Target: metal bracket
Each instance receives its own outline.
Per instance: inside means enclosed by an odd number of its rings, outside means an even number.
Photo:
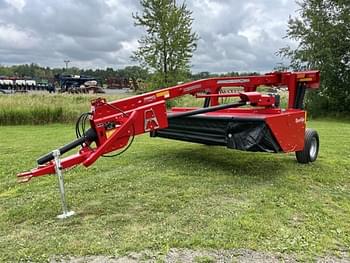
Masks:
[[[61,152],[57,149],[56,151],[55,149],[52,153],[54,157],[54,162],[56,174],[58,178],[59,188],[61,201],[63,213],[62,214],[57,216],[57,218],[62,219],[64,219],[74,215],[76,213],[73,211],[68,211],[67,205],[65,197],[64,178],[63,176],[60,158]]]
[[[159,124],[155,113],[153,109],[149,109],[144,112],[144,128],[145,132],[148,132],[155,129],[159,128]]]

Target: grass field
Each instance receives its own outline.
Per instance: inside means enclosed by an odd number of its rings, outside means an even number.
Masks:
[[[290,254],[301,260],[306,260],[325,255],[338,255],[350,247],[350,124],[333,121],[313,121],[308,124],[319,131],[321,140],[321,149],[318,161],[310,165],[298,165],[293,155],[256,154],[161,139],[152,139],[147,136],[137,137],[132,147],[118,159],[101,159],[90,169],[78,167],[66,173],[66,187],[69,204],[78,214],[64,222],[55,218],[61,211],[56,178],[52,175],[35,179],[27,184],[16,184],[15,174],[33,167],[37,157],[74,138],[74,125],[16,126],[1,126],[0,133],[0,262],[25,260],[44,261],[55,255],[113,255],[148,249],[165,253],[171,248],[218,248],[222,249],[241,248]]]
[[[8,95],[0,94],[0,125],[36,125],[52,123],[74,123],[80,115],[82,113],[90,110],[91,100],[101,97],[106,98],[108,102],[135,95],[135,93],[129,92],[124,93],[114,94],[72,94],[58,93],[54,94],[42,93],[16,94]],[[193,96],[187,95],[166,102],[168,107],[179,106],[197,106],[202,107],[205,99],[197,99]],[[281,94],[281,107],[285,109],[287,102],[286,94]],[[223,104],[232,102],[232,99],[228,98],[223,98],[220,102]],[[262,88],[260,92],[266,93],[266,91]]]
[[[61,94],[51,94],[44,93],[40,94],[24,94],[0,95],[0,125],[36,124],[59,123],[70,123],[75,121],[82,112],[90,111],[90,101],[95,98],[100,97],[107,97],[109,101],[128,96],[133,93],[128,93],[116,95],[96,94],[83,94],[79,95]]]
[[[43,93],[41,94],[26,94],[0,95],[0,125],[46,124],[51,123],[71,123],[75,122],[82,112],[86,112],[90,110],[90,101],[96,98],[101,97],[106,98],[108,102],[133,95],[133,93],[123,93],[115,95],[103,94],[83,94],[79,95],[63,94],[49,94]],[[203,100],[199,99],[194,99],[194,97],[190,95],[171,101],[168,106],[180,105],[185,106],[203,106]]]

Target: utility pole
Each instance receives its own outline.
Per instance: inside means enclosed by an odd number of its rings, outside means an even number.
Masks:
[[[64,60],[64,62],[66,65],[66,72],[68,69],[68,64],[72,61],[68,60]]]

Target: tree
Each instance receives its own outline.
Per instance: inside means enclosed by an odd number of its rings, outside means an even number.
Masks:
[[[320,92],[309,97],[311,104],[318,104],[318,110],[321,105],[323,110],[332,111],[350,112],[350,4],[349,0],[304,0],[297,3],[300,7],[299,12],[300,17],[294,18],[290,18],[288,24],[287,36],[291,39],[299,42],[298,48],[294,49],[290,47],[282,48],[278,53],[291,59],[291,65],[293,69],[318,69],[321,71],[322,83]]]
[[[143,8],[143,12],[141,15],[137,13],[133,15],[136,26],[140,26],[146,29],[147,34],[139,40],[139,49],[134,53],[133,58],[141,63],[141,65],[151,69],[157,78],[156,83],[159,86],[168,86],[182,80],[182,78],[188,74],[190,67],[190,60],[196,48],[196,42],[198,39],[197,33],[192,32],[192,12],[188,10],[184,1],[181,5],[176,5],[175,0],[141,0],[141,4]]]
[[[123,69],[121,69],[117,70],[116,74],[119,78],[120,77],[131,79],[136,79],[146,80],[148,77],[148,73],[147,69],[142,68],[138,66],[128,66]]]

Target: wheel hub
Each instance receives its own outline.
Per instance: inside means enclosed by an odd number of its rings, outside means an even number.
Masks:
[[[315,159],[316,157],[318,145],[317,140],[314,136],[314,138],[312,138],[310,149],[310,155],[311,159]]]

